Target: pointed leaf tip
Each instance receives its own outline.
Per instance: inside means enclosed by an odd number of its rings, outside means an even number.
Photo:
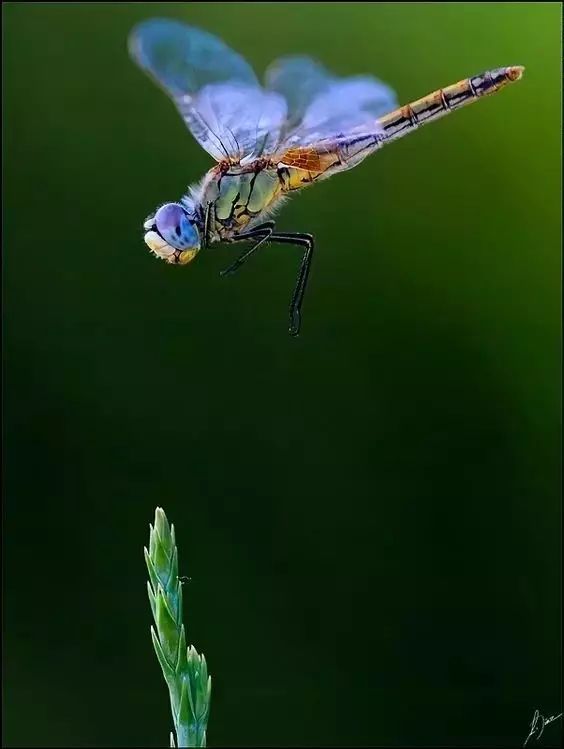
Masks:
[[[157,508],[155,515],[155,527],[160,538],[163,543],[168,546],[170,544],[171,534],[169,523],[167,518],[164,512],[161,508]]]

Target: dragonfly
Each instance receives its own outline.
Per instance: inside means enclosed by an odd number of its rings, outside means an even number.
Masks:
[[[154,255],[172,265],[187,265],[200,251],[218,243],[245,243],[249,246],[222,273],[225,277],[237,272],[259,249],[273,243],[297,246],[301,251],[301,261],[289,309],[289,333],[295,337],[300,332],[302,307],[314,250],[314,237],[308,232],[279,232],[272,217],[287,197],[307,186],[354,167],[371,154],[390,143],[447,114],[498,91],[521,78],[524,70],[520,65],[495,68],[440,89],[406,105],[399,107],[394,90],[373,76],[338,77],[307,56],[280,57],[268,67],[262,85],[247,61],[214,35],[172,19],[148,19],[134,28],[129,36],[129,51],[134,61],[169,95],[196,141],[215,159],[216,164],[177,201],[161,204],[144,222],[144,241]]]

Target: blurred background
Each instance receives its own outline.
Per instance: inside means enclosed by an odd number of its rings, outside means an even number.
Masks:
[[[179,539],[188,639],[206,655],[214,682],[208,745],[520,746],[536,708],[547,716],[560,711],[560,380],[561,4],[242,4],[7,4],[3,6],[4,203],[4,743],[9,746],[164,746],[171,726],[168,696],[150,641],[143,549],[156,504],[164,507]],[[153,260],[142,241],[142,222],[158,203],[176,199],[211,166],[211,159],[193,140],[168,98],[129,60],[125,40],[134,23],[155,15],[179,18],[221,36],[262,72],[274,57],[291,53],[313,54],[340,75],[373,73],[394,87],[402,103],[494,66],[525,64],[524,81],[383,150],[354,170],[312,188],[290,201],[278,217],[280,230],[313,232],[318,245],[299,340],[287,335],[287,308],[300,258],[294,247],[272,246],[230,280],[218,276],[234,255],[229,247],[202,254],[186,269]],[[538,746],[558,745],[561,722],[548,726]]]

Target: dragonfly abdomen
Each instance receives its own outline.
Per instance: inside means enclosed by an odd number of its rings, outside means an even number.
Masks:
[[[383,142],[395,140],[413,131],[422,125],[437,119],[459,108],[476,101],[483,96],[495,93],[507,85],[520,79],[524,69],[520,66],[514,66],[494,69],[437,90],[418,100],[392,111],[378,120],[379,125],[382,130],[381,138]]]
[[[338,172],[352,168],[383,145],[413,132],[422,125],[435,120],[484,96],[495,93],[507,85],[521,78],[524,68],[515,66],[490,70],[433,92],[424,97],[392,111],[378,119],[374,131],[326,139],[313,146],[291,148],[281,156],[277,164],[284,192],[299,189],[317,180],[326,178]]]

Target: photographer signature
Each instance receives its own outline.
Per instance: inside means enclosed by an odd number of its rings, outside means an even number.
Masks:
[[[562,713],[546,718],[536,709],[532,718],[529,734],[523,745],[524,748],[532,737],[534,737],[539,740],[546,726],[562,717]]]

